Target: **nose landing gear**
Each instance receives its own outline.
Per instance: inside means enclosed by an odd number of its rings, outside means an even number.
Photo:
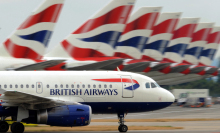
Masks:
[[[119,121],[119,125],[120,124],[118,128],[119,132],[127,132],[128,128],[125,124],[124,126],[124,121],[125,123],[124,118],[124,113],[122,114],[118,114]]]

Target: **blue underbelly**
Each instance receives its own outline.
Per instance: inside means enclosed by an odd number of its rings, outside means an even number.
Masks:
[[[95,114],[100,114],[117,113],[127,113],[125,112],[132,113],[143,112],[152,111],[168,107],[169,106],[173,103],[171,102],[87,102],[83,103],[80,104],[83,104],[90,105],[92,109],[92,113]]]

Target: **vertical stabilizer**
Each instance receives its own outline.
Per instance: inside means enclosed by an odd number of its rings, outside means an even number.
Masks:
[[[95,14],[77,29],[65,39],[54,49],[45,56],[50,57],[54,57],[73,58],[77,60],[86,59],[84,58],[90,57],[94,57],[113,56],[114,48],[119,38],[119,37],[124,29],[127,19],[129,15],[132,10],[135,0],[113,0],[99,11]]]
[[[46,0],[37,8],[32,13],[11,35],[4,43],[2,47],[1,49],[0,47],[0,56],[12,57],[17,58],[39,59],[44,55],[44,53],[47,47],[54,29],[56,23],[63,6],[64,0]]]
[[[199,20],[199,18],[181,18],[179,22],[174,32],[173,31],[173,36],[167,47],[165,52],[163,61],[174,63],[181,63],[183,59],[184,53],[185,51],[192,39],[192,36],[194,32],[196,27]]]
[[[145,59],[152,61],[158,61],[162,60],[163,55],[167,46],[173,35],[173,32],[178,22],[179,18],[181,15],[180,11],[176,13],[162,13],[159,17],[155,26],[154,26],[152,34],[146,45],[145,45],[143,50],[143,54],[142,58]]]
[[[204,48],[204,49],[201,54],[200,59],[200,63],[198,64],[203,65],[210,66],[217,51],[219,45],[220,39],[220,27],[214,27],[208,37],[208,41]]]
[[[183,63],[190,64],[198,65],[200,56],[203,49],[206,43],[207,43],[208,37],[214,24],[215,23],[199,23],[194,33],[193,34],[192,40],[185,52],[184,57]]]
[[[142,7],[133,14],[130,17],[122,34],[120,37],[119,42],[117,43],[115,55],[117,57],[127,58],[136,59],[140,59],[142,54],[141,55],[141,50],[146,43],[150,36],[152,32],[153,27],[158,17],[159,12],[161,11],[162,7]]]

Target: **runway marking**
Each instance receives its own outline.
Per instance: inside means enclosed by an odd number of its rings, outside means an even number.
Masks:
[[[146,115],[159,114],[163,114],[176,113],[184,112],[188,111],[186,112],[195,111],[208,110],[208,109],[212,110],[210,109],[220,109],[220,108],[206,108],[204,109],[194,109],[190,110],[178,111],[162,112],[156,113],[142,114],[138,113],[132,113],[134,114],[138,114],[136,115],[128,115],[131,116],[141,116]],[[97,118],[91,118],[94,119],[102,119],[113,118],[117,118],[117,116],[111,116],[113,117],[109,117]]]

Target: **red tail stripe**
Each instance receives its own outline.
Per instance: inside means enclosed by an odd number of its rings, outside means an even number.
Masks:
[[[217,32],[209,34],[208,41],[208,43],[219,43],[220,41],[220,31],[218,32]]]
[[[174,32],[173,38],[171,39],[174,39],[184,37],[192,37],[192,36],[197,25],[198,24],[187,24],[189,25],[184,25],[184,26],[180,28],[175,31]]]
[[[4,44],[6,48],[11,55],[12,56],[16,58],[22,58],[35,59],[37,60],[42,58],[42,55],[40,55],[31,49],[27,47],[23,46],[20,46],[14,43],[9,39],[8,38]]]
[[[18,29],[25,29],[29,27],[38,23],[45,22],[51,22],[56,23],[60,12],[62,8],[63,4],[57,4],[53,5],[49,7],[43,11],[39,13],[29,17]]]
[[[129,9],[125,18],[122,17],[123,12],[126,10],[127,6],[121,6],[116,8],[105,14],[104,15],[94,19],[91,19],[86,22],[79,28],[74,32],[71,34],[78,34],[85,33],[97,28],[98,27],[99,27],[106,24],[112,24],[116,23],[125,24],[133,6],[132,7],[130,4]]]
[[[178,21],[178,19],[169,19],[165,21],[164,21],[161,23],[155,26],[154,26],[152,35],[151,36],[163,33],[173,33],[174,28],[175,28]],[[174,20],[176,22],[172,25],[171,25]]]
[[[147,13],[149,14],[146,14],[131,22],[127,24],[125,29],[123,33],[124,34],[128,33],[129,32],[134,30],[147,29],[152,30],[153,26],[154,26],[157,19],[159,13],[156,13],[156,14],[156,16],[154,18],[152,18],[155,14],[155,13]],[[152,23],[149,27],[147,27],[148,25],[152,20],[152,19],[154,19]]]
[[[199,41],[207,41],[208,39],[208,35],[210,34],[211,30],[211,28],[204,28],[206,29],[202,29],[198,31],[193,34],[192,42]]]

